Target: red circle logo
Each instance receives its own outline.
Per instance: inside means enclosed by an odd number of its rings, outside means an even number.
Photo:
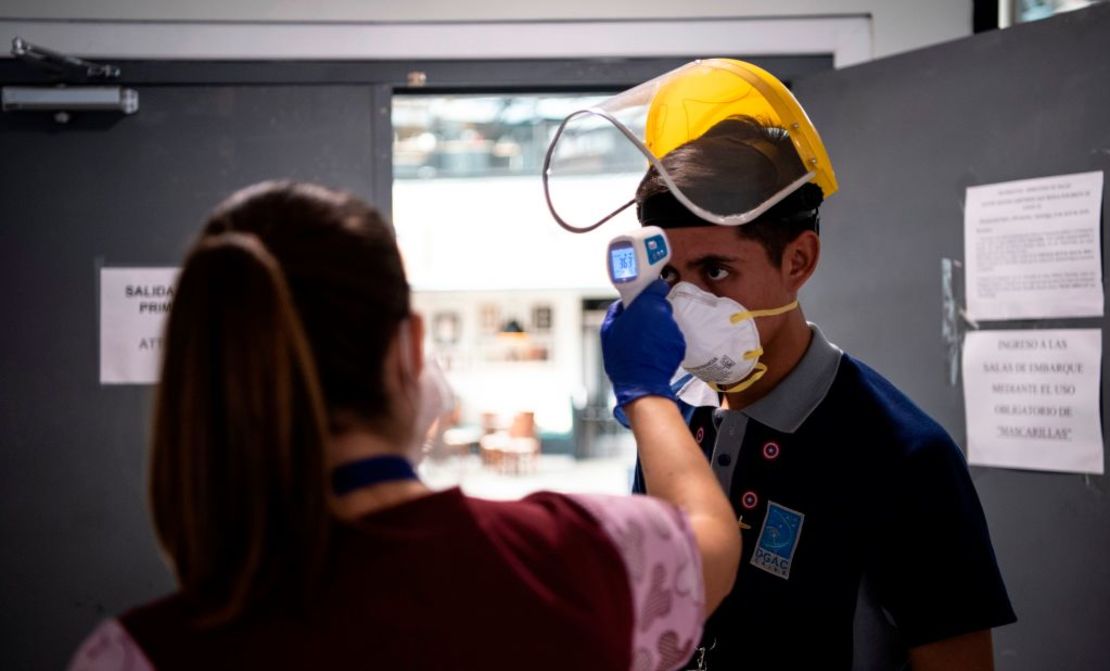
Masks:
[[[695,439],[698,444],[701,444],[704,438],[704,427],[699,427],[695,435]]]
[[[762,453],[765,459],[770,460],[774,460],[778,458],[781,452],[780,446],[775,442],[768,442],[763,447]]]
[[[748,491],[743,494],[741,501],[744,508],[750,510],[756,507],[759,501],[758,495],[753,491]]]

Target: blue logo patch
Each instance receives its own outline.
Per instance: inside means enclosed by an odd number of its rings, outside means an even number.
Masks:
[[[784,579],[789,579],[792,561],[800,536],[805,515],[769,500],[767,511],[751,562],[752,565]]]

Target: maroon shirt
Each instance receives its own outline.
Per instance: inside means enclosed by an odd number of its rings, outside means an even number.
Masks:
[[[466,497],[455,488],[371,514],[352,525],[341,527],[334,540],[334,568],[320,594],[311,618],[265,611],[230,626],[207,630],[196,627],[181,597],[174,595],[122,615],[120,622],[157,670],[194,669],[298,668],[449,669],[517,670],[630,669],[634,610],[627,571],[618,550],[593,515],[564,495],[541,493],[516,502],[494,502]]]

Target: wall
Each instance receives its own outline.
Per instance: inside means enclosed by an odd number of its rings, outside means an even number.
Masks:
[[[486,0],[464,3],[442,0],[402,3],[379,0],[334,0],[326,3],[272,2],[265,0],[196,0],[189,2],[130,0],[6,0],[0,8],[0,19],[92,19],[102,21],[197,21],[202,22],[255,21],[304,23],[315,22],[412,22],[622,20],[661,19],[871,16],[872,26],[872,57],[881,57],[963,37],[971,34],[971,0],[751,0],[743,3],[720,0],[567,0],[557,3],[524,3],[513,0]],[[738,45],[737,52],[745,52],[744,45]]]

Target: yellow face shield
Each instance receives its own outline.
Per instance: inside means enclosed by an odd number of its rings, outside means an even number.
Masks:
[[[835,175],[820,137],[795,97],[774,76],[751,64],[726,58],[695,61],[615,96],[595,107],[576,111],[565,118],[550,143],[544,162],[543,183],[549,209],[560,226],[575,232],[587,232],[612,219],[635,202],[634,194],[646,167],[658,175],[678,204],[708,224],[739,225],[751,222],[805,184],[815,182],[826,199],[838,190]],[[762,125],[784,128],[794,150],[785,150],[764,141],[736,141],[721,165],[702,165],[700,169],[726,171],[736,175],[736,187],[725,190],[680,186],[663,160],[670,152],[727,136],[738,118],[750,118]]]

